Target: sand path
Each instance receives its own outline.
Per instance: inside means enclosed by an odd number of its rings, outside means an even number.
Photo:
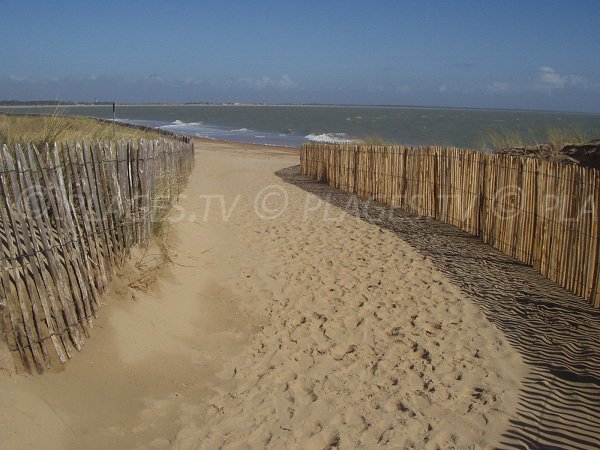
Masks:
[[[337,444],[343,448],[386,446],[427,448],[480,448],[495,442],[515,407],[519,380],[526,373],[519,356],[503,337],[465,297],[423,257],[395,235],[321,202],[313,195],[286,184],[273,174],[278,168],[293,163],[293,159],[273,157],[270,161],[252,154],[224,154],[217,148],[199,153],[199,159],[211,170],[198,174],[205,184],[201,192],[223,194],[226,206],[235,205],[229,220],[219,223],[219,211],[214,218],[218,226],[240,244],[225,273],[245,279],[247,298],[242,306],[265,316],[265,326],[250,340],[249,349],[231,360],[222,374],[235,382],[235,389],[212,398],[208,408],[179,433],[174,448],[214,448],[223,443],[232,448],[288,447],[323,448]]]
[[[455,284],[393,232],[368,223],[279,178],[276,171],[297,164],[297,155],[233,144],[199,143],[196,168],[178,206],[171,231],[173,264],[162,272],[152,292],[140,292],[117,283],[83,352],[65,367],[41,377],[0,376],[0,400],[4,406],[0,414],[0,448],[214,448],[220,445],[231,448],[322,448],[326,447],[479,448],[495,445],[516,408],[520,381],[528,374],[519,354]]]

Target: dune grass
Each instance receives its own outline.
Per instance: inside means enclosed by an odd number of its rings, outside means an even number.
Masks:
[[[481,141],[480,146],[484,148],[496,150],[503,150],[512,148],[525,146],[527,141],[521,133],[505,130],[487,130],[485,136]]]
[[[589,138],[583,130],[575,127],[555,127],[536,132],[530,130],[526,133],[506,130],[487,130],[484,137],[481,139],[480,146],[485,149],[490,149],[498,151],[537,145],[546,145],[555,152],[559,152],[564,146],[571,144],[578,144],[588,142]]]
[[[58,111],[51,115],[37,116],[25,116],[0,114],[0,144],[12,145],[17,142],[34,144],[38,148],[46,143],[63,142],[74,142],[83,140],[90,141],[94,140],[131,139],[135,140],[140,138],[151,139],[157,139],[161,136],[156,132],[138,130],[116,124],[113,137],[113,125],[99,122],[91,118],[72,116],[64,116]]]
[[[569,128],[551,128],[546,131],[546,142],[555,149],[560,149],[570,144],[579,144],[589,142],[590,138],[583,130],[573,127]]]
[[[363,139],[361,139],[361,143],[364,145],[373,146],[393,146],[400,145],[397,143],[377,135],[370,135],[372,136],[368,136]]]

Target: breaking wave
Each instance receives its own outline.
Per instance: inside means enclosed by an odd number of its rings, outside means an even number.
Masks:
[[[359,141],[351,138],[345,133],[324,133],[322,134],[310,134],[304,137],[312,142],[327,143],[334,144],[355,143]]]

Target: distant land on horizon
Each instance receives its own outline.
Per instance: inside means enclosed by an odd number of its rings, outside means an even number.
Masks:
[[[534,112],[545,113],[561,113],[595,115],[600,115],[598,112],[580,111],[531,109],[509,108],[478,107],[456,106],[421,105],[399,104],[359,104],[349,103],[345,104],[327,103],[270,103],[258,102],[254,103],[242,102],[144,102],[126,102],[122,103],[116,102],[116,106],[212,106],[290,106],[323,107],[392,108],[435,109],[496,111]],[[50,100],[33,100],[29,101],[13,100],[0,100],[0,107],[27,107],[70,106],[76,107],[81,106],[111,106],[114,101],[72,101]]]

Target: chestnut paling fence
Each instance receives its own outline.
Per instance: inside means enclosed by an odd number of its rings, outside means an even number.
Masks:
[[[116,269],[126,261],[132,246],[148,244],[156,220],[163,220],[172,200],[180,191],[192,169],[194,158],[193,143],[182,139],[152,141],[104,142],[58,145],[37,149],[31,145],[0,146],[0,329],[11,351],[18,352],[26,370],[41,372],[57,359],[63,362],[72,356],[74,348],[79,351],[97,313],[100,299]]]
[[[499,250],[532,267],[539,272],[577,295],[589,300],[595,307],[600,307],[600,170],[530,158],[453,148],[425,147],[338,145],[307,143],[300,148],[301,173],[336,188],[423,216],[428,216],[453,225],[480,238]]]

